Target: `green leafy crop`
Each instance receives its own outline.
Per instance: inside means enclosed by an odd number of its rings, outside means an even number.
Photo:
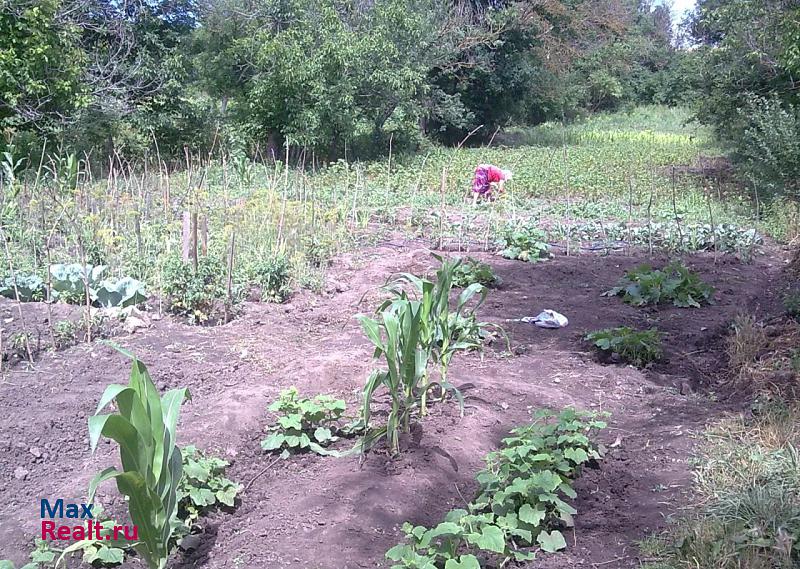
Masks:
[[[649,265],[642,265],[626,273],[617,286],[604,293],[603,296],[612,296],[623,295],[623,301],[635,306],[654,305],[671,302],[675,306],[684,308],[691,307],[700,307],[702,303],[709,304],[713,302],[714,288],[703,281],[679,262],[672,262],[661,270],[655,270]]]
[[[225,302],[226,289],[225,284],[225,269],[222,263],[213,257],[199,257],[196,271],[190,264],[176,257],[170,258],[165,264],[163,274],[163,289],[169,300],[171,310],[180,315],[187,316],[191,323],[197,324],[205,322],[214,317],[218,311],[219,304]]]
[[[602,352],[608,355],[616,353],[624,360],[638,367],[643,367],[652,362],[660,359],[663,353],[661,346],[660,333],[655,329],[644,331],[637,331],[627,327],[615,327],[591,332],[585,338]]]
[[[479,558],[498,558],[498,566],[503,566],[508,558],[517,561],[531,560],[537,551],[555,552],[566,547],[566,541],[559,528],[572,527],[576,510],[564,500],[577,497],[571,483],[586,462],[600,458],[600,449],[590,441],[590,433],[607,425],[595,415],[568,409],[558,414],[545,410],[536,413],[534,423],[511,431],[511,436],[503,440],[503,448],[486,456],[486,469],[478,474],[479,491],[475,500],[464,509],[452,510],[442,523],[431,529],[406,523],[403,528],[407,541],[390,549],[385,556],[394,562],[392,569],[410,568],[425,569],[481,568]]]
[[[269,406],[269,410],[280,415],[276,424],[269,427],[270,434],[261,443],[263,450],[274,451],[283,449],[287,457],[289,450],[310,450],[322,455],[332,454],[325,447],[339,439],[340,429],[339,422],[346,408],[344,400],[336,399],[327,395],[318,395],[311,399],[300,397],[296,388],[292,387],[280,393],[280,398]]]
[[[25,275],[17,274],[15,279],[11,277],[7,277],[0,282],[0,296],[16,300],[18,292],[20,301],[24,302],[39,301],[43,300],[45,295],[45,286],[43,280],[39,277],[35,275]]]
[[[535,263],[549,258],[549,252],[550,248],[547,242],[547,236],[545,232],[529,222],[525,223],[510,224],[503,232],[500,244],[502,248],[499,254],[503,257],[510,259],[515,259]]]
[[[233,507],[237,495],[241,490],[241,485],[234,482],[224,476],[229,463],[222,459],[206,455],[194,446],[188,445],[181,449],[183,468],[183,476],[178,486],[178,519],[182,520],[188,532],[202,514],[220,504],[229,507]]]
[[[279,303],[284,302],[289,296],[291,292],[290,282],[290,264],[287,258],[282,255],[275,255],[260,259],[250,267],[250,282],[260,288],[261,296],[261,300]]]
[[[452,283],[453,287],[464,288],[476,283],[487,287],[499,284],[500,279],[497,276],[490,265],[481,262],[471,257],[463,258],[454,271]]]

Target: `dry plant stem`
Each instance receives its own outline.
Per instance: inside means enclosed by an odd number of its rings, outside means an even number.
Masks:
[[[683,236],[680,219],[678,215],[676,201],[676,186],[675,171],[675,167],[673,164],[671,171],[671,182],[672,198],[673,212],[679,236],[680,247],[683,248],[683,242],[684,244]]]
[[[245,486],[243,492],[247,492],[254,482],[264,474],[282,459],[278,457],[267,465],[267,466],[254,476]]]
[[[648,238],[649,253],[652,257],[653,251],[652,226],[652,207],[654,198],[655,188],[655,172],[651,166],[651,183],[649,199],[647,209],[647,216]]]
[[[440,208],[439,231],[438,249],[443,248],[444,234],[445,201],[445,197],[447,177],[447,167],[443,167],[442,170],[440,185]]]
[[[633,225],[632,217],[633,195],[633,182],[632,178],[629,173],[628,180],[629,191],[628,200],[628,220],[627,243],[628,255],[632,254],[631,253],[632,245],[632,223]]]
[[[2,224],[0,224],[0,239],[2,239],[7,262],[14,289],[17,306],[18,314],[23,331],[24,342],[28,359],[32,364],[33,361],[33,355],[31,350],[28,331],[21,305],[21,299],[16,280],[16,274],[11,255],[6,234]]]
[[[571,237],[572,233],[571,218],[571,200],[568,176],[568,153],[565,134],[565,127],[562,121],[562,139],[563,161],[563,174],[564,190],[567,202],[566,221],[567,225],[566,256],[569,257],[571,252]]]
[[[50,269],[52,265],[51,252],[51,245],[52,239],[60,221],[66,211],[62,208],[61,212],[57,217],[51,228],[45,241],[45,246],[47,262],[47,270],[46,291],[47,295],[46,302],[46,307],[48,316],[49,328],[52,345],[56,346],[54,323],[52,315],[52,277]]]
[[[232,290],[232,276],[234,264],[235,238],[235,231],[232,230],[229,244],[227,270],[226,281],[226,294],[225,317],[225,322],[229,322],[229,307],[233,305]]]
[[[712,239],[714,251],[714,264],[716,264],[718,260],[718,253],[717,234],[716,227],[714,221],[713,210],[712,206],[710,193],[706,191],[707,205],[711,229],[712,231]]]

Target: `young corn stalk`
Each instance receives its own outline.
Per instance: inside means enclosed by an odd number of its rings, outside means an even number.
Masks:
[[[361,447],[365,451],[375,440],[385,435],[392,455],[399,454],[399,437],[400,429],[408,433],[411,413],[418,403],[417,399],[420,387],[424,390],[423,379],[426,375],[430,353],[421,341],[422,327],[422,304],[418,301],[411,301],[407,299],[397,299],[382,311],[380,321],[364,316],[358,317],[366,334],[375,347],[374,358],[385,357],[386,370],[376,370],[369,376],[364,390],[363,419],[367,432]],[[382,386],[386,387],[391,399],[391,407],[385,427],[369,432],[369,425],[373,395]]]
[[[161,398],[144,364],[127,351],[116,348],[133,360],[129,385],[108,385],[100,401],[95,415],[89,419],[90,444],[93,453],[102,435],[118,442],[123,470],[111,466],[97,474],[89,484],[89,503],[92,503],[97,487],[106,480],[115,479],[119,492],[128,498],[129,511],[132,522],[137,528],[139,541],[133,546],[151,569],[163,569],[167,563],[178,503],[177,490],[182,474],[182,461],[180,449],[176,444],[176,428],[181,404],[191,396],[185,388],[170,390]],[[98,414],[113,401],[118,412],[110,414]]]
[[[444,259],[440,256],[432,255],[442,264],[437,271],[435,281],[421,278],[409,273],[403,273],[387,287],[394,295],[396,299],[408,299],[408,293],[403,289],[403,285],[411,285],[415,291],[421,304],[421,341],[434,363],[438,365],[440,374],[438,383],[443,399],[447,391],[451,391],[461,402],[461,396],[457,389],[447,382],[447,373],[452,356],[457,351],[478,348],[480,344],[480,329],[485,324],[476,322],[475,311],[484,301],[488,291],[484,286],[476,283],[464,289],[457,299],[455,310],[451,310],[450,299],[455,271],[462,264],[462,259]],[[420,415],[427,415],[427,400],[431,382],[426,370],[422,383],[423,389],[420,401]],[[379,307],[378,311],[384,311],[393,301],[387,300]],[[468,304],[476,295],[480,295],[476,304],[467,309]]]

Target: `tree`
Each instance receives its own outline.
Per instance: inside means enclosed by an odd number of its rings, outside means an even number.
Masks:
[[[87,103],[87,95],[82,87],[81,76],[87,57],[79,47],[80,29],[65,17],[61,0],[1,0],[0,5],[0,127],[43,131]]]

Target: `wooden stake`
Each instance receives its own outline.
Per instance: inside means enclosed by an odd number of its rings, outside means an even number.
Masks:
[[[200,221],[200,235],[201,251],[203,256],[207,256],[208,252],[208,226],[207,219],[204,215]]]
[[[229,244],[227,264],[226,287],[225,323],[229,321],[229,307],[233,305],[232,290],[232,274],[234,263],[235,239],[235,231],[232,231],[231,234]]]

